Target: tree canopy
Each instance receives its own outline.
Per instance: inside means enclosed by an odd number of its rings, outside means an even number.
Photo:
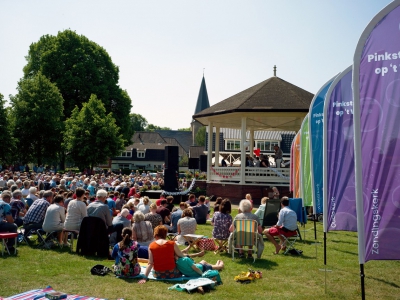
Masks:
[[[57,87],[42,74],[39,71],[37,74],[28,78],[20,80],[17,87],[18,93],[14,96],[10,97],[12,107],[13,135],[16,139],[17,153],[20,163],[35,162],[42,164],[44,159],[49,162],[57,157],[61,149],[63,121],[63,99]]]
[[[91,168],[106,161],[110,157],[117,155],[123,149],[124,141],[114,118],[112,113],[106,114],[106,110],[103,103],[93,94],[87,103],[84,103],[81,110],[76,106],[73,110],[70,117],[65,123],[64,143],[69,156],[73,159],[78,167],[82,169],[89,166]]]
[[[162,127],[152,124],[147,124],[149,125],[145,128],[145,131],[155,132],[153,131],[157,130],[171,130],[171,128],[169,127]]]
[[[147,120],[143,116],[139,114],[132,113],[128,116],[130,116],[131,128],[133,132],[133,133],[137,131],[144,131],[148,124]]]
[[[11,128],[9,112],[5,106],[4,96],[0,93],[0,138],[1,142],[0,153],[0,164],[8,163],[12,163],[12,157],[15,152],[15,141],[12,136],[11,132]]]
[[[127,92],[121,89],[118,84],[119,76],[119,68],[112,62],[111,58],[105,49],[89,39],[70,30],[65,30],[57,34],[57,36],[45,35],[40,38],[39,41],[30,45],[28,55],[26,56],[27,64],[24,68],[24,79],[33,78],[39,71],[58,87],[64,100],[64,109],[65,119],[69,118],[75,106],[82,107],[83,103],[87,102],[93,93],[102,101],[107,113],[112,113],[117,125],[121,128],[121,132],[126,141],[129,141],[133,133],[131,129],[129,115],[131,107],[131,100]]]

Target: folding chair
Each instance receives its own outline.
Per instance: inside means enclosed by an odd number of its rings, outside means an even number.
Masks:
[[[289,251],[293,249],[295,251],[300,255],[301,253],[294,247],[296,242],[301,236],[299,232],[299,230],[297,227],[296,231],[290,232],[286,236],[282,234],[280,236],[282,237],[284,241],[282,244],[283,247],[287,247],[286,248],[283,254],[287,254]]]
[[[60,231],[56,231],[46,232],[43,230],[38,230],[37,233],[41,240],[43,241],[40,246],[45,249],[52,249],[50,248],[54,245],[61,247],[61,246],[58,240],[57,236]]]
[[[233,247],[232,256],[233,261],[234,259],[235,250],[239,250],[246,251],[252,250],[253,254],[257,252],[258,234],[258,223],[254,220],[237,220],[233,223],[235,228],[232,234],[232,249]],[[255,255],[253,255],[254,261],[255,263]]]
[[[2,241],[2,256],[4,256],[4,251],[5,249],[10,256],[10,252],[8,248],[7,243],[8,239],[14,238],[15,239],[14,246],[14,254],[16,254],[17,242],[18,233],[0,233],[0,238]]]
[[[64,232],[68,233],[68,235],[70,243],[70,252],[73,252],[74,238],[79,236],[79,231],[73,230],[68,230],[64,229],[63,232],[66,233]]]
[[[214,238],[214,240],[217,244],[217,248],[214,252],[214,254],[225,252],[223,251],[228,252],[227,245],[228,247],[228,240],[226,239],[218,239]]]

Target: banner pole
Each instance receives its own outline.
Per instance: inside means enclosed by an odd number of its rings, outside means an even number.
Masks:
[[[317,240],[317,236],[316,221],[317,216],[315,213],[313,217],[314,221],[314,228],[315,240]]]
[[[324,263],[325,267],[327,263],[326,248],[327,248],[326,245],[326,232],[324,232]]]
[[[364,271],[364,264],[360,264],[360,271],[361,287],[361,294],[362,300],[365,300],[365,287],[364,280],[365,276]]]

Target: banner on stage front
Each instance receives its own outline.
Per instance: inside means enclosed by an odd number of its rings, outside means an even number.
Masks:
[[[353,124],[353,106],[352,83],[352,65],[335,78],[326,95],[324,109],[324,117],[323,136],[324,141],[323,154],[323,164],[324,168],[323,172],[324,200],[324,231],[335,230],[357,231],[357,224],[355,192],[354,153]]]
[[[371,260],[393,260],[400,259],[400,157],[400,31],[400,1],[396,0],[391,3],[373,18],[360,37],[354,56],[353,76],[354,100],[354,133],[356,188],[357,214],[358,222],[360,263]]]
[[[300,131],[300,162],[301,167],[300,174],[300,183],[301,197],[303,201],[304,206],[312,206],[311,176],[310,154],[309,141],[309,114],[307,114],[303,121]]]

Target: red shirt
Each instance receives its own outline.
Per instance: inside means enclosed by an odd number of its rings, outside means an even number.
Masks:
[[[154,240],[149,246],[149,249],[152,253],[154,266],[153,267],[155,271],[162,272],[168,270],[172,270],[176,267],[174,253],[174,248],[175,242],[173,241],[166,241],[166,243],[162,245],[157,244]]]

